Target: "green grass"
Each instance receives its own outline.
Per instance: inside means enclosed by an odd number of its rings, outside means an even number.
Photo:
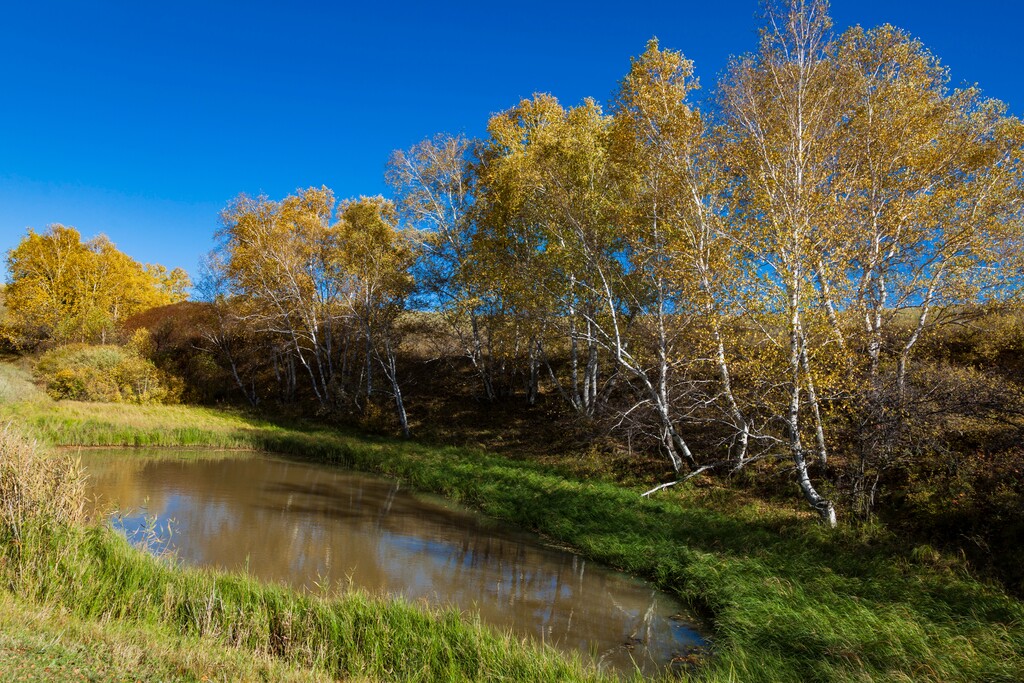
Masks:
[[[230,412],[189,406],[106,404],[35,399],[28,401],[0,405],[0,419],[11,420],[21,425],[26,432],[45,443],[56,446],[101,446],[254,448],[260,435],[280,431],[280,427]]]
[[[77,401],[54,401],[33,383],[27,369],[10,363],[0,362],[0,389],[10,385],[10,398],[0,392],[0,421],[14,421],[29,435],[47,444],[55,446],[135,446],[164,447],[255,448],[256,435],[282,430],[274,424],[239,412],[183,405],[93,403]]]
[[[706,681],[1024,681],[1024,605],[996,587],[978,582],[956,560],[903,547],[882,528],[825,530],[798,508],[750,502],[731,492],[686,487],[643,500],[638,491],[608,482],[576,480],[558,468],[463,448],[443,448],[306,425],[277,425],[240,414],[186,407],[101,406],[33,401],[0,406],[0,415],[15,419],[43,441],[59,445],[170,445],[229,447],[265,450],[397,477],[416,489],[439,493],[576,549],[586,556],[651,580],[706,615],[712,631],[714,655],[695,674]],[[431,672],[423,680],[444,680],[451,659],[419,661]],[[238,595],[278,595],[248,584],[231,583]],[[95,596],[97,609],[115,597],[112,590]],[[95,534],[91,541],[98,550],[109,546]],[[133,583],[119,588],[151,594]]]
[[[174,566],[138,551],[110,529],[50,526],[35,530],[13,572],[7,572],[20,598],[33,604],[53,606],[88,624],[111,624],[157,634],[154,640],[165,641],[168,635],[183,642],[210,644],[216,658],[231,647],[263,664],[272,663],[342,679],[421,681],[601,681],[578,660],[496,633],[455,611],[434,611],[398,600],[374,599],[354,590],[330,597],[301,594],[281,586],[263,584],[244,576]]]
[[[113,620],[102,622],[80,618],[64,610],[27,602],[6,591],[0,591],[0,676],[1,680],[47,683],[53,681],[127,682],[144,681],[148,682],[259,681],[305,682],[334,680],[323,672],[284,663],[275,658],[256,655],[237,648],[226,647],[212,638],[199,638],[179,635],[168,629]]]

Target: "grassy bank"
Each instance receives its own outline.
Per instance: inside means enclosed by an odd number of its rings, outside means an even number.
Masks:
[[[505,680],[510,681],[597,680],[580,665],[549,650],[543,651],[495,633],[453,611],[434,612],[404,602],[374,599],[353,591],[331,598],[300,594],[283,587],[261,584],[247,577],[169,566],[136,550],[106,528],[47,529],[45,546],[35,548],[21,563],[30,569],[15,581],[20,595],[36,604],[55,605],[90,623],[136,624],[149,631],[213,644],[215,653],[230,647],[248,654],[259,662],[277,662],[324,677],[351,679],[421,681]]]
[[[649,579],[703,611],[712,625],[715,655],[696,675],[707,681],[1024,681],[1024,606],[998,589],[975,581],[960,563],[925,548],[905,548],[880,529],[827,531],[815,525],[799,509],[746,502],[732,493],[714,489],[667,490],[653,500],[640,498],[637,491],[603,482],[573,480],[558,469],[468,449],[436,447],[335,431],[317,426],[279,426],[232,413],[182,407],[104,406],[27,400],[0,406],[0,416],[12,418],[40,439],[55,445],[175,445],[256,448],[397,476],[415,488],[440,493],[575,548],[587,556]],[[238,596],[231,609],[263,609],[248,600],[279,600],[281,594],[233,578],[224,587],[206,583],[196,595],[227,594]],[[166,583],[187,574],[188,581],[215,581],[187,573],[161,574],[155,584],[130,585],[144,603],[166,599]],[[87,548],[105,558],[119,548],[99,532],[92,532]],[[427,661],[425,679],[444,679],[447,663]],[[117,596],[100,592],[93,600],[97,610]]]
[[[602,678],[575,658],[495,632],[454,610],[436,610],[398,600],[373,598],[354,590],[326,596],[305,594],[240,575],[179,567],[139,551],[108,527],[85,524],[81,502],[80,478],[69,454],[46,454],[8,427],[0,433],[0,603],[13,606],[7,621],[0,620],[0,673],[44,679],[90,671],[102,678],[124,663],[135,678],[201,680],[198,671],[225,661],[229,675],[222,680],[303,680],[316,679],[430,681],[598,681]],[[33,608],[59,614],[68,625],[69,637],[42,647],[28,627]],[[148,657],[133,659],[131,651],[153,645]],[[201,654],[194,656],[173,655],[183,647]]]

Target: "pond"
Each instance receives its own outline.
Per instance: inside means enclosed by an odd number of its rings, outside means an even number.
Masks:
[[[591,657],[605,670],[653,674],[706,644],[680,602],[646,583],[592,563],[575,554],[545,545],[541,539],[434,497],[408,492],[396,481],[305,462],[258,455],[151,452],[123,449],[82,452],[82,461],[90,475],[90,494],[101,508],[122,511],[113,517],[114,526],[155,552],[170,551],[187,564],[247,572],[262,580],[282,582],[303,590],[352,586],[368,591],[477,612],[484,623]]]

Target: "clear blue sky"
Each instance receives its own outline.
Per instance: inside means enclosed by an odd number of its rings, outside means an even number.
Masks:
[[[240,191],[279,198],[301,187],[326,184],[340,197],[387,192],[381,175],[389,153],[442,130],[480,135],[489,116],[536,92],[550,92],[569,105],[590,95],[604,102],[650,36],[693,59],[705,87],[711,87],[730,56],[756,48],[758,0],[635,2],[361,2],[309,4],[250,2],[50,2],[5,3],[0,34],[0,253],[14,246],[29,226],[41,229],[54,221],[78,227],[87,238],[102,231],[134,258],[195,271],[199,257],[210,248],[219,210]],[[954,84],[978,83],[986,94],[1006,101],[1015,115],[1024,114],[1024,7],[1012,1],[832,0],[836,29],[892,23],[916,35],[950,68]]]

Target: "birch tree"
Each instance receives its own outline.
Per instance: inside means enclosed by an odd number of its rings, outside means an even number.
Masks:
[[[1011,264],[1019,262],[1021,214],[1021,122],[1006,116],[1003,104],[983,98],[975,87],[948,92],[948,72],[920,42],[889,25],[870,30],[853,28],[843,36],[835,59],[848,80],[849,111],[842,122],[838,156],[842,161],[834,180],[840,219],[845,226],[834,247],[847,267],[836,271],[833,291],[846,294],[837,303],[856,324],[847,331],[862,356],[861,422],[858,429],[859,468],[853,481],[858,510],[869,512],[880,472],[898,458],[902,417],[912,413],[907,404],[912,353],[924,335],[936,327],[962,320],[979,302],[1003,299],[1015,288]]]
[[[409,437],[410,431],[398,374],[397,352],[400,341],[400,317],[406,308],[406,300],[413,290],[414,282],[410,271],[415,260],[415,252],[407,236],[397,230],[397,213],[393,203],[381,197],[365,197],[343,203],[337,230],[339,250],[335,273],[347,295],[346,303],[353,319],[357,321],[365,337],[366,346],[365,369],[368,396],[373,393],[372,379],[374,366],[380,366],[395,404],[396,413],[403,436]]]
[[[690,103],[690,96],[699,86],[693,75],[693,64],[678,52],[663,49],[652,39],[643,55],[635,59],[616,96],[613,151],[618,177],[621,224],[631,268],[632,296],[651,324],[655,338],[654,362],[649,373],[633,366],[632,371],[642,381],[665,426],[666,438],[677,441],[680,451],[689,451],[675,426],[674,411],[688,415],[692,425],[712,411],[711,421],[724,426],[733,446],[731,463],[700,457],[700,471],[727,464],[736,470],[747,463],[751,428],[734,390],[723,326],[735,312],[729,305],[738,274],[734,244],[729,240],[724,176],[716,143],[697,108]],[[711,385],[696,378],[705,366],[712,367],[718,381]],[[617,354],[628,367],[636,365],[629,350],[617,349]]]
[[[471,276],[473,253],[472,241],[475,228],[476,168],[473,162],[476,143],[461,135],[438,134],[405,150],[394,151],[389,160],[385,178],[394,191],[397,209],[407,225],[417,231],[408,233],[416,239],[418,255],[418,286],[431,308],[435,306],[459,341],[465,354],[479,375],[486,398],[492,400],[496,398],[489,338],[490,327],[484,293],[480,291],[480,283]]]
[[[837,181],[843,221],[850,225],[843,250],[851,267],[842,274],[852,285],[850,305],[863,325],[869,377],[877,377],[886,340],[894,347],[897,393],[905,393],[908,362],[921,333],[938,322],[936,310],[977,301],[980,296],[996,295],[1005,279],[996,266],[1016,249],[1014,234],[1020,220],[1019,194],[1021,141],[1019,121],[1006,117],[1002,103],[984,99],[974,87],[947,93],[948,74],[935,57],[905,33],[888,25],[868,31],[853,28],[844,37],[836,60],[852,79],[850,112],[842,124],[838,155],[843,161]],[[894,324],[910,318],[911,325]]]
[[[564,399],[582,416],[593,417],[597,408],[600,379],[598,317],[607,314],[600,301],[619,268],[614,259],[616,235],[609,211],[612,190],[608,152],[609,119],[592,100],[567,111],[550,95],[538,95],[495,117],[489,123],[490,136],[482,178],[483,204],[489,210],[478,245],[508,255],[515,268],[505,271],[507,278],[500,284],[505,301],[516,304],[535,324],[522,326],[530,349],[540,342],[542,332],[558,330],[567,348],[568,366],[563,379],[547,364],[553,382]]]
[[[277,203],[264,196],[253,198],[241,194],[221,213],[222,227],[218,234],[225,257],[226,274],[231,284],[231,292],[244,303],[243,318],[253,329],[284,339],[309,378],[311,387],[321,408],[327,409],[335,405],[339,388],[335,380],[336,341],[345,324],[345,282],[336,276],[335,269],[339,258],[337,232],[333,224],[335,201],[333,193],[325,187],[305,189]]]
[[[735,189],[745,220],[738,238],[749,259],[747,313],[756,319],[768,342],[777,350],[777,370],[784,379],[779,393],[780,438],[790,453],[802,495],[828,525],[836,524],[835,505],[812,483],[806,438],[808,422],[822,414],[810,388],[815,349],[810,334],[816,312],[820,312],[817,282],[827,241],[827,227],[835,222],[830,213],[828,186],[836,165],[837,136],[843,112],[838,90],[843,84],[832,69],[830,23],[824,0],[793,0],[788,6],[769,5],[758,53],[735,61],[721,89],[724,129],[730,144],[729,162],[739,178]],[[820,458],[825,455],[824,438],[816,439]]]

